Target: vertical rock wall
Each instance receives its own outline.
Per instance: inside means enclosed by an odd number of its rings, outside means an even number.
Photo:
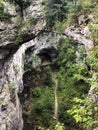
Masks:
[[[0,71],[0,77],[1,75],[0,82],[0,118],[0,130],[22,130],[23,126],[22,113],[21,107],[18,96],[18,93],[21,93],[23,89],[23,80],[24,66],[24,62],[25,52],[28,48],[33,48],[33,50],[31,49],[31,53],[35,55],[40,53],[41,52],[45,49],[49,49],[49,50],[54,48],[54,50],[57,50],[57,46],[56,46],[58,42],[59,38],[60,37],[56,37],[56,35],[52,36],[51,34],[44,35],[39,37],[40,38],[35,38],[35,39],[28,42],[20,46],[18,49],[14,54],[10,55],[6,61],[2,62],[0,62],[1,63],[1,67],[2,71]],[[50,39],[54,39],[55,37],[55,41],[54,42]],[[50,55],[52,55],[52,50],[51,53]],[[5,54],[6,56],[6,51]],[[2,60],[4,60],[3,58]]]
[[[37,41],[35,42],[30,40],[37,36],[44,27],[46,23],[45,22],[43,19],[44,15],[44,14],[43,10],[44,6],[42,6],[42,1],[40,0],[36,0],[38,1],[33,1],[28,7],[23,10],[24,11],[24,15],[22,19],[19,15],[19,13],[16,9],[16,5],[14,3],[10,2],[7,1],[3,2],[4,10],[4,12],[11,16],[11,18],[7,20],[2,21],[1,19],[0,24],[0,130],[22,130],[23,126],[22,113],[22,111],[20,103],[18,96],[18,92],[19,94],[23,89],[23,82],[22,80],[24,63],[23,65],[23,57],[27,48],[33,46]],[[34,26],[34,23],[30,23],[29,26],[25,26],[27,25],[25,24],[29,22],[29,18],[35,19],[37,20]],[[20,34],[23,39],[21,44],[23,45],[19,45],[17,39],[19,39],[20,38]],[[23,43],[28,42],[26,41],[30,41],[30,42],[23,44]],[[22,27],[20,31],[20,29],[21,25]],[[25,40],[26,36],[28,38]],[[21,34],[20,33],[21,30]]]

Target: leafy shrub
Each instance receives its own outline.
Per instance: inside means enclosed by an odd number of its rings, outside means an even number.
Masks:
[[[2,1],[4,0],[0,1],[0,20],[3,21],[9,21],[11,17],[12,16],[4,12],[3,2],[5,1]]]
[[[85,100],[86,99],[75,98],[72,100],[76,103],[73,105],[73,108],[67,111],[67,112],[73,116],[76,121],[81,127],[82,128],[88,130],[93,129],[98,127],[97,125],[96,118],[98,116],[97,113],[98,109],[95,105],[94,107],[94,104],[90,103],[87,99]]]

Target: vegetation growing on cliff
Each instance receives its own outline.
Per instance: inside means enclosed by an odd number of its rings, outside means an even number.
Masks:
[[[62,38],[61,37],[59,50],[60,52],[57,58],[54,62],[52,66],[41,67],[37,69],[31,68],[31,72],[35,73],[30,75],[31,79],[29,83],[29,86],[31,86],[30,93],[30,99],[33,101],[29,103],[31,110],[31,111],[28,116],[28,119],[30,123],[30,125],[33,129],[35,128],[41,130],[85,130],[89,130],[93,128],[97,128],[97,123],[95,122],[97,117],[97,107],[92,103],[88,101],[87,96],[89,90],[91,85],[90,79],[92,75],[90,71],[83,60],[84,60],[84,56],[86,59],[87,57],[84,50],[82,45],[76,48],[73,45],[72,47],[73,41],[69,39],[67,39]],[[55,105],[55,89],[56,85],[55,81],[57,80],[57,83],[58,81],[57,87],[58,109],[57,113],[58,117],[57,121],[54,115]],[[78,64],[76,58],[76,54],[75,52],[79,47],[80,49],[80,57],[78,57],[78,59],[79,63]],[[29,110],[28,105],[26,108],[24,104],[24,109],[28,109],[27,111]],[[54,81],[55,77],[56,75],[56,80],[55,79]]]
[[[4,11],[4,4],[3,6],[4,0],[1,0],[0,3],[0,20],[3,21],[9,21],[11,17],[11,15]]]
[[[23,111],[25,116],[27,117],[26,120],[32,129],[37,130],[98,130],[98,109],[96,106],[96,101],[94,102],[90,101],[88,97],[88,93],[91,86],[94,88],[98,89],[98,75],[95,73],[98,73],[98,45],[97,47],[98,39],[98,20],[97,16],[98,6],[98,0],[44,0],[44,3],[46,6],[45,16],[47,25],[46,24],[46,28],[52,31],[57,30],[61,35],[65,28],[71,25],[74,25],[74,27],[82,27],[89,26],[91,33],[90,39],[94,40],[96,47],[92,51],[89,57],[87,55],[85,49],[83,45],[77,45],[76,42],[69,38],[61,38],[59,42],[59,48],[58,46],[59,53],[58,57],[49,64],[45,66],[32,67],[32,65],[26,64],[25,67],[27,76],[24,80],[24,86],[28,87],[26,88],[29,94],[29,96],[25,94],[23,102]],[[34,24],[36,24],[37,19],[31,18],[27,22],[20,24],[19,22],[19,36],[15,42],[18,43],[22,41],[21,36],[24,27],[29,28]],[[32,0],[12,0],[18,9],[20,9],[21,15],[19,16],[23,17],[23,10],[28,7]],[[0,20],[3,21],[8,20],[12,17],[10,15],[4,12],[3,4],[4,0],[0,1]],[[39,62],[38,59],[40,57],[32,57],[33,62]],[[85,21],[79,22],[79,17],[82,15],[84,19],[85,17]],[[14,92],[13,84],[10,85],[11,92]],[[17,66],[13,68],[18,74]],[[89,15],[94,16],[90,20]],[[76,51],[78,54],[77,56]],[[30,88],[30,90],[27,89]],[[27,81],[28,78],[28,83]]]
[[[91,14],[97,16],[97,11],[96,13],[97,9],[98,5],[97,6],[98,1],[96,0],[95,1],[91,0],[65,0],[67,1],[63,0],[51,0],[49,1],[45,0],[46,2],[47,7],[46,10],[47,10],[46,13],[47,25],[50,27],[57,27],[57,30],[59,25],[62,25],[59,27],[60,28],[58,29],[66,27],[67,26],[74,25],[74,24],[78,26],[79,24],[78,20],[79,16],[84,15],[85,15],[86,18],[89,14]],[[86,24],[88,24],[88,20],[87,23],[83,23]]]
[[[35,71],[35,76],[31,76],[31,85],[30,92],[30,100],[32,100],[32,104],[30,101],[31,114],[27,116],[32,118],[29,119],[30,124],[33,129],[46,130],[89,130],[98,129],[97,114],[98,109],[95,103],[90,101],[88,97],[88,93],[91,86],[97,87],[98,85],[97,80],[97,76],[92,75],[98,71],[97,59],[98,53],[98,47],[96,46],[89,58],[87,55],[85,49],[82,45],[76,46],[77,43],[68,38],[61,38],[59,42],[59,49],[60,53],[52,65],[44,67],[40,67],[36,70],[31,68],[32,71]],[[66,0],[51,0],[49,1],[45,0],[46,8],[46,16],[47,28],[51,30],[52,29],[58,30],[61,34],[64,28],[71,25],[80,26],[84,27],[85,25],[89,27],[91,31],[92,35],[91,39],[94,39],[97,45],[97,38],[98,34],[97,23],[97,13],[94,12],[94,10],[97,10],[97,6],[98,0],[91,1],[93,0]],[[57,99],[58,107],[57,116],[54,116],[55,110],[55,96],[54,91],[56,87],[56,91],[55,91],[58,101]],[[78,19],[80,15],[84,15],[86,21],[80,24]],[[95,16],[90,19],[88,17],[89,13]],[[55,74],[56,76],[56,80],[54,80]],[[28,107],[24,107],[24,109],[28,109]],[[77,50],[79,55],[76,55]],[[57,89],[56,86],[57,85]]]

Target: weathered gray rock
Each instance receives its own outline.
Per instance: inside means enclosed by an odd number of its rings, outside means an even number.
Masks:
[[[6,2],[3,2],[4,8],[4,12],[10,15],[15,16],[17,15],[14,4],[10,2],[10,4],[7,0]]]
[[[15,9],[15,5],[13,3],[5,1],[4,4],[4,11],[12,16],[8,21],[0,21],[0,130],[22,130],[23,126],[22,112],[21,107],[19,100],[18,93],[20,93],[23,89],[23,83],[22,79],[24,71],[23,69],[24,67],[24,63],[23,58],[25,54],[26,49],[27,49],[32,46],[39,42],[38,40],[33,41],[29,41],[31,40],[37,36],[43,29],[46,23],[44,19],[43,21],[42,14],[44,17],[44,11],[43,13],[41,9],[42,7],[41,1],[32,2],[30,6],[24,10],[24,18],[21,18],[18,14]],[[21,35],[20,32],[20,24],[23,25],[27,23],[28,23],[29,17],[35,17],[35,15],[37,20],[36,23],[30,23],[29,27],[23,26],[25,27],[21,28]],[[21,37],[22,39],[21,45],[17,44],[15,44],[18,37]],[[41,16],[41,17],[38,16],[42,15]],[[38,49],[37,46],[36,49]]]
[[[4,62],[4,66],[2,66],[2,70],[0,73],[1,74],[0,85],[1,90],[0,91],[1,92],[0,97],[1,104],[0,105],[0,130],[22,130],[23,124],[22,117],[22,113],[19,100],[18,97],[18,93],[21,93],[23,89],[23,82],[24,64],[24,58],[26,50],[31,48],[31,54],[37,55],[38,54],[43,53],[41,52],[45,49],[50,50],[48,49],[54,48],[54,50],[57,50],[57,46],[56,46],[59,40],[58,34],[53,36],[52,34],[44,34],[35,39],[21,45],[19,49],[7,59],[8,60]],[[52,55],[52,50],[51,53],[50,55]],[[3,51],[2,54],[3,55]],[[48,51],[47,53],[49,53]],[[3,58],[3,56],[1,57]],[[4,53],[5,55],[5,52]],[[33,65],[32,66],[33,68]]]
[[[88,24],[89,22],[90,21],[94,19],[94,15],[90,14],[89,15],[85,16],[87,15],[80,15],[78,18],[78,23],[79,25],[84,24]]]
[[[15,5],[6,1],[4,2],[5,12],[7,12],[10,16],[11,14],[11,18],[10,19],[6,21],[0,22],[0,47],[3,46],[9,45],[14,46],[16,45],[14,43],[18,44],[20,41],[21,43],[28,42],[30,40],[31,40],[39,34],[41,30],[45,27],[46,23],[45,19],[44,18],[45,14],[43,9],[44,7],[44,5],[42,5],[42,0],[36,0],[38,1],[33,1],[28,8],[24,9],[24,15],[22,19],[21,17],[15,9]]]
[[[64,34],[69,37],[71,38],[78,43],[83,44],[84,45],[87,52],[88,54],[94,47],[94,42],[92,38],[92,40],[90,39],[91,35],[90,37],[91,34],[88,27],[83,28],[79,27],[80,28],[75,28],[74,26],[70,26],[72,27],[67,27],[69,28],[65,29]]]
[[[78,22],[80,26],[82,24],[85,23],[85,16],[84,15],[80,15],[78,18]]]

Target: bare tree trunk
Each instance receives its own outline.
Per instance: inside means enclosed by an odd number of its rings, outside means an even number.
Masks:
[[[57,93],[58,85],[58,81],[54,75],[53,79],[55,84],[54,95],[55,99],[54,104],[54,118],[56,122],[59,122],[58,111],[58,98]]]

